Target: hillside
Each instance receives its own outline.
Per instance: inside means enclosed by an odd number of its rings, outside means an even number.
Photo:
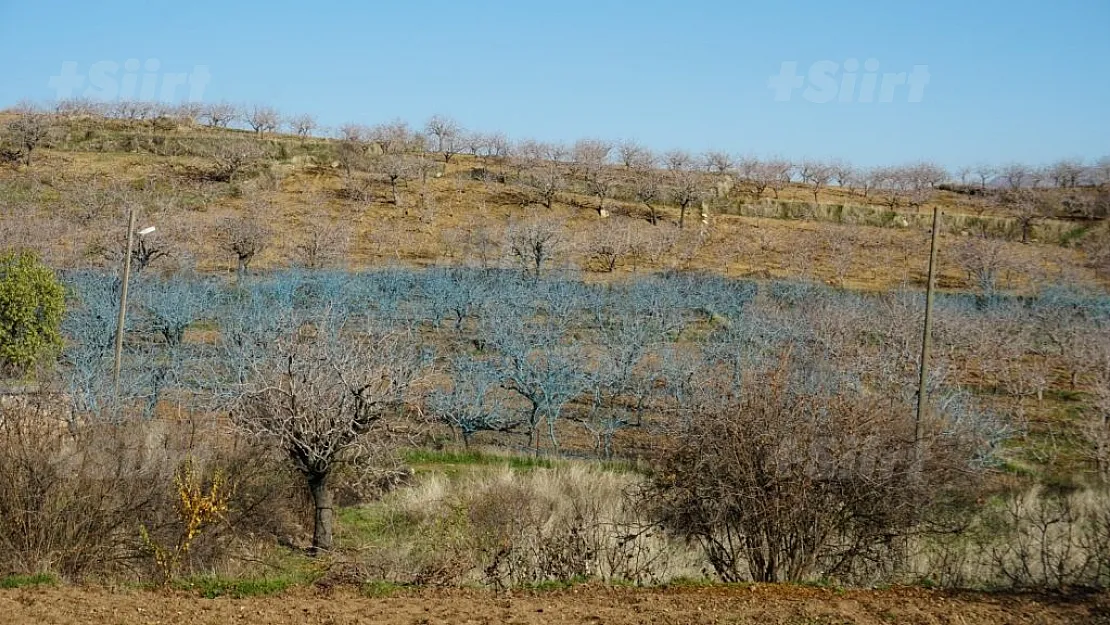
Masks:
[[[529,219],[550,221],[557,231],[554,263],[602,276],[668,269],[699,269],[736,277],[801,277],[854,288],[887,289],[902,283],[923,285],[931,207],[945,210],[940,285],[949,289],[975,289],[986,264],[998,275],[1001,288],[1029,289],[1043,284],[1106,285],[1088,251],[1105,226],[1097,217],[1106,192],[1092,186],[1028,190],[1028,202],[1016,208],[993,194],[952,184],[865,190],[827,184],[818,188],[795,179],[768,184],[736,168],[710,174],[707,167],[658,163],[654,169],[619,162],[614,150],[597,166],[571,150],[555,151],[548,161],[539,147],[522,141],[512,156],[492,156],[492,149],[474,147],[475,154],[430,151],[372,139],[369,133],[337,139],[214,128],[162,118],[144,121],[49,115],[41,118],[46,129],[29,165],[16,162],[0,169],[0,244],[35,247],[53,266],[70,267],[111,264],[119,255],[127,207],[138,207],[141,221],[159,228],[144,244],[167,255],[151,266],[195,266],[204,271],[227,271],[236,265],[220,223],[234,217],[266,225],[252,268],[265,269],[292,265],[366,267],[385,265],[497,265],[506,262],[506,229]],[[8,113],[0,127],[18,117]],[[1081,205],[1091,218],[1075,213]]]

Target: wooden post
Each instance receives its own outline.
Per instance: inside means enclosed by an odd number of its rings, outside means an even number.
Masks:
[[[115,339],[113,378],[114,396],[118,402],[122,354],[123,337],[124,331],[132,250],[134,241],[136,218],[134,209],[129,209],[128,216],[128,228],[127,241],[120,295],[120,299]]]
[[[932,311],[938,248],[939,230],[941,213],[939,207],[934,207],[932,227],[930,256],[929,260],[924,321],[920,362],[918,401],[914,432],[915,460],[919,470],[923,457],[923,423],[928,411],[927,392],[928,369],[931,347]]]

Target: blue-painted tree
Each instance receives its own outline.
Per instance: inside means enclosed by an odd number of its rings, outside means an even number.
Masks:
[[[427,408],[435,419],[457,431],[462,439],[465,448],[469,448],[472,436],[476,433],[485,431],[490,432],[513,433],[520,426],[521,420],[506,404],[499,372],[487,362],[461,356],[454,359],[450,370],[451,380],[448,388],[437,388],[430,393],[426,401]]]

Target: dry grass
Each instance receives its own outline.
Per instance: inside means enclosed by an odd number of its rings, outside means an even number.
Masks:
[[[271,138],[271,149],[282,152],[252,176],[231,184],[197,181],[190,174],[207,168],[206,159],[196,156],[167,156],[144,151],[120,152],[77,151],[79,143],[57,142],[53,149],[40,150],[34,167],[0,171],[0,184],[30,188],[31,202],[7,201],[18,210],[0,218],[0,234],[6,242],[39,248],[47,259],[63,267],[102,262],[97,250],[122,227],[122,206],[110,207],[90,221],[73,216],[80,189],[139,186],[153,179],[163,188],[137,196],[146,221],[158,224],[162,239],[186,262],[208,271],[226,271],[233,265],[230,255],[215,248],[210,231],[221,218],[253,209],[280,234],[253,264],[260,269],[288,266],[316,227],[335,225],[349,234],[340,264],[355,268],[394,263],[417,266],[437,264],[490,264],[503,260],[502,236],[509,221],[524,215],[518,191],[507,185],[470,178],[474,166],[500,171],[497,161],[460,155],[424,184],[413,180],[401,184],[401,206],[392,205],[385,182],[370,184],[371,202],[347,200],[340,193],[344,185],[342,169],[323,156],[333,147],[326,139]],[[730,200],[712,200],[710,223],[703,227],[694,216],[683,232],[666,224],[653,228],[643,219],[647,209],[633,202],[611,200],[612,219],[598,218],[592,197],[564,192],[549,215],[567,224],[567,243],[561,264],[589,270],[598,268],[591,259],[590,244],[604,228],[628,229],[635,253],[617,259],[617,273],[675,268],[705,270],[738,276],[805,277],[854,288],[885,289],[903,283],[922,284],[926,262],[930,206],[898,210],[902,217],[891,218],[885,209],[837,187],[822,191],[821,205],[813,205],[809,189],[796,184],[780,192],[780,201],[754,200],[738,189]],[[1106,285],[1088,266],[1084,253],[1050,243],[1024,245],[1005,241],[1006,255],[1022,260],[1016,287],[1063,279],[1081,284]],[[979,199],[943,191],[934,198],[947,211],[944,247],[985,229],[1007,232],[1006,217],[985,211]],[[1071,235],[1073,223],[1044,221],[1036,238],[1053,243]],[[232,132],[198,128],[182,128],[164,135],[180,143]],[[950,263],[942,267],[942,287],[967,288],[959,270]],[[126,123],[97,124],[94,131],[106,136],[128,132]],[[677,220],[677,208],[662,207],[665,220]],[[781,219],[783,213],[805,217]]]

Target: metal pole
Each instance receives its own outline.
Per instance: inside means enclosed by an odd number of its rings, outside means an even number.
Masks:
[[[941,213],[939,207],[934,207],[927,283],[924,325],[921,350],[919,384],[917,412],[915,421],[914,442],[917,463],[922,461],[923,423],[928,411],[927,398],[927,382],[931,343],[932,311],[938,248],[939,230]]]
[[[134,209],[129,209],[128,218],[128,230],[126,251],[124,261],[124,269],[122,278],[118,316],[115,339],[113,381],[115,399],[119,400],[119,385],[121,366],[123,338],[124,331],[131,259],[135,231],[136,217]]]

